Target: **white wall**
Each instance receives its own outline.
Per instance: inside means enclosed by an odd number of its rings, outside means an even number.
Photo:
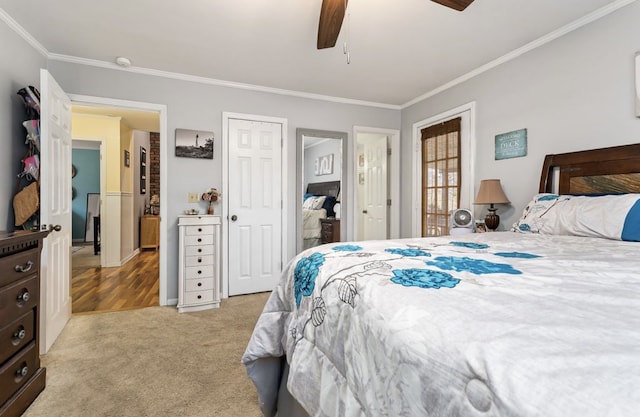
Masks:
[[[194,206],[187,202],[187,192],[192,191],[201,193],[213,185],[220,185],[222,181],[222,111],[288,118],[288,154],[285,159],[289,169],[288,181],[290,225],[288,235],[289,258],[295,252],[295,216],[296,128],[351,132],[354,125],[393,129],[400,128],[400,111],[356,105],[335,103],[165,78],[128,72],[53,61],[48,64],[50,72],[67,93],[167,105],[168,138],[161,138],[161,151],[168,155],[167,177],[168,181],[168,207],[163,207],[163,221],[168,223],[167,254],[168,299],[177,298],[177,256],[178,244],[177,215]],[[210,160],[175,157],[175,128],[183,128],[214,131],[214,159]],[[353,171],[352,155],[346,155],[349,159],[347,174]]]
[[[46,68],[46,60],[40,53],[36,51],[4,23],[0,21],[0,35],[2,55],[0,62],[0,145],[2,149],[0,153],[0,230],[15,230],[12,201],[16,185],[16,175],[21,171],[21,161],[27,148],[24,143],[27,133],[21,123],[27,119],[22,98],[16,94],[20,88],[32,85],[39,87],[40,68]]]
[[[476,101],[476,139],[475,190],[482,178],[500,178],[512,205],[498,208],[501,219],[500,229],[511,226],[533,194],[537,192],[544,154],[557,153],[640,142],[640,120],[634,116],[634,55],[640,48],[640,2],[635,2],[620,10],[457,86],[402,110],[402,184],[408,184],[412,179],[412,125],[416,122],[472,101]],[[528,156],[498,161],[494,160],[494,135],[522,128],[528,128]],[[411,236],[411,189],[403,187],[402,194],[401,232],[403,236]],[[479,206],[476,210],[476,217],[483,217],[487,207]]]

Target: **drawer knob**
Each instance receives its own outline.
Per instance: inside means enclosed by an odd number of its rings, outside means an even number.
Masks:
[[[20,329],[15,332],[13,336],[14,339],[23,340],[26,336],[26,331],[23,326],[20,326]]]
[[[27,363],[23,363],[20,368],[16,371],[16,376],[19,378],[25,377],[28,373],[28,366],[25,364]]]
[[[23,290],[17,297],[18,302],[22,304],[28,302],[30,298],[30,294],[28,290],[24,289]]]
[[[200,295],[198,295],[197,298],[200,299],[203,297]]]
[[[202,274],[202,271],[200,270],[197,271],[198,274]]]
[[[198,287],[201,287],[202,285],[201,281],[200,283],[199,281],[197,284]]]
[[[26,264],[26,267],[21,265],[17,265],[16,264],[15,269],[17,272],[24,273],[30,271],[34,265],[34,262],[33,262],[29,260]]]
[[[202,232],[202,228],[198,228],[198,232]]]
[[[202,262],[202,258],[198,258],[197,262],[201,263]]]
[[[201,253],[202,252],[202,248],[198,248],[198,252]]]
[[[197,241],[199,242],[202,242],[202,239],[200,238],[199,237]]]

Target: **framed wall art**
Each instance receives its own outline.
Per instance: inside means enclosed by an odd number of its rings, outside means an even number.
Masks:
[[[147,156],[146,158],[147,153],[145,148],[141,146],[140,149],[140,194],[146,194],[146,177],[147,169],[146,171],[147,161]]]
[[[175,135],[176,137],[176,151],[175,155],[179,157],[183,157],[209,159],[213,159],[214,155],[214,132],[185,129],[176,129]]]

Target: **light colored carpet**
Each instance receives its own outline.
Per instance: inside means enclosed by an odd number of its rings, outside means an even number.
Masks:
[[[255,387],[246,375],[245,369],[240,360],[257,319],[270,293],[261,293],[224,299],[221,308],[193,313],[178,313],[174,307],[157,307],[101,314],[74,315],[48,354],[42,356],[42,363],[47,369],[47,387],[22,417],[108,417],[182,416],[187,417],[223,416],[228,417],[260,417]]]

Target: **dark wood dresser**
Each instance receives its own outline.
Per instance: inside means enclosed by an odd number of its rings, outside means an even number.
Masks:
[[[0,417],[19,416],[25,411],[45,387],[46,370],[40,366],[39,345],[40,259],[43,241],[49,232],[16,231],[12,233],[0,232]]]
[[[320,219],[321,225],[321,243],[323,244],[327,243],[340,242],[340,220],[333,218],[328,218],[326,219]]]

